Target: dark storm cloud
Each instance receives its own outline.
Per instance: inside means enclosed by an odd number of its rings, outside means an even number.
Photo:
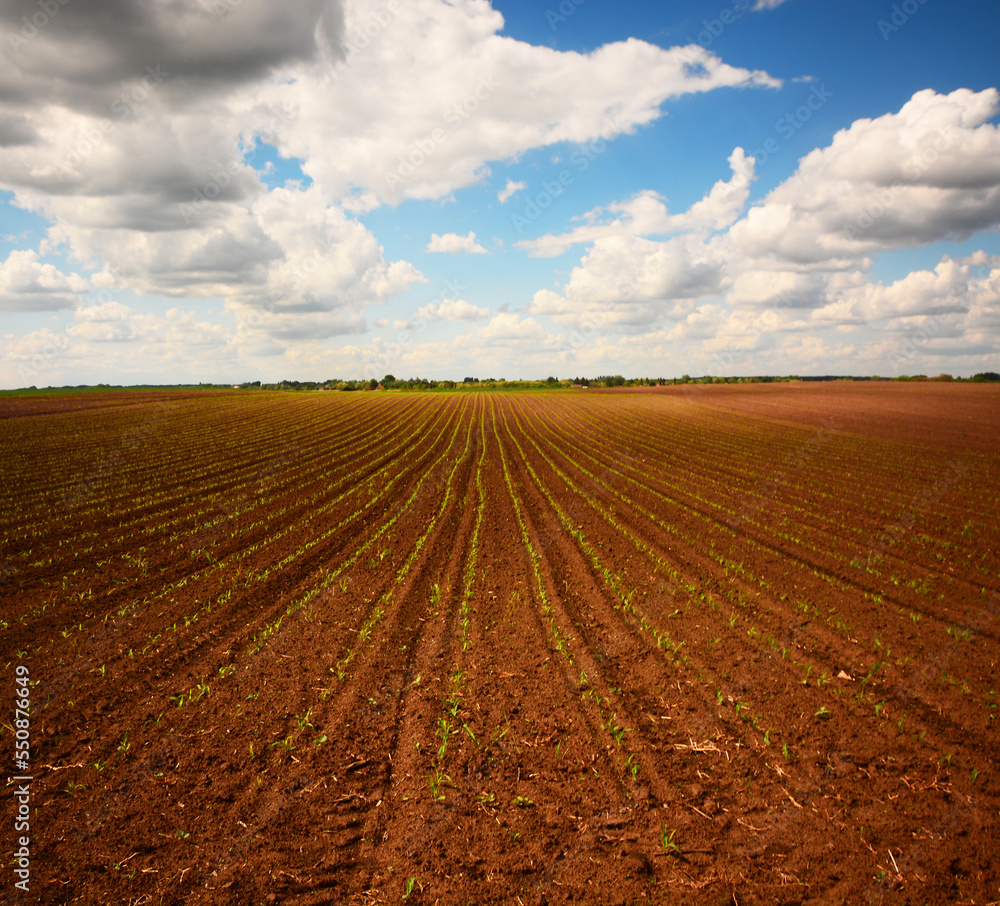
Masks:
[[[26,117],[0,113],[0,147],[12,147],[31,144],[38,137],[35,128]]]
[[[0,102],[29,104],[34,100],[56,101],[80,110],[104,111],[111,92],[117,93],[122,83],[141,78],[149,65],[169,74],[169,96],[177,104],[193,92],[214,92],[262,78],[282,65],[309,60],[321,53],[340,55],[343,30],[343,11],[337,0],[297,0],[292,4],[261,0],[96,0],[6,0],[0,7],[0,32],[6,64],[0,70]]]

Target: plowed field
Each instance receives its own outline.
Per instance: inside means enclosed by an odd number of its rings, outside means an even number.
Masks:
[[[66,904],[289,904],[976,903],[1000,902],[1000,759],[996,720],[1000,615],[1000,392],[985,385],[836,384],[524,393],[111,393],[0,399],[0,650],[4,669],[3,748],[9,775],[30,775],[30,891],[17,890],[12,866],[5,871],[0,900]],[[2,841],[8,860],[16,849],[14,783],[8,783]],[[15,724],[17,692],[30,691],[30,720]],[[14,738],[30,735],[30,757],[17,767]]]

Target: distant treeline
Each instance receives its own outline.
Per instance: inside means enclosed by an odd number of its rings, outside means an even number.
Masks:
[[[602,375],[594,378],[578,377],[560,379],[552,375],[543,380],[506,380],[502,378],[466,376],[462,381],[425,379],[418,377],[403,379],[387,374],[382,380],[332,379],[324,381],[305,381],[287,380],[271,383],[248,381],[237,384],[219,383],[152,385],[116,385],[110,384],[37,387],[0,391],[0,395],[8,395],[54,392],[85,392],[107,390],[255,390],[328,392],[426,390],[496,390],[633,387],[696,384],[732,384],[794,382],[875,381],[906,381],[966,382],[975,383],[1000,382],[1000,373],[982,372],[965,379],[944,373],[933,377],[925,375],[903,375],[898,377],[825,375],[821,376],[777,376],[763,375],[736,377],[703,376],[693,377],[686,374],[678,378],[626,378],[621,375]]]

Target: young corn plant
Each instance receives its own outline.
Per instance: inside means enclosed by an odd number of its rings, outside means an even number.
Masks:
[[[661,846],[665,854],[678,857],[682,855],[679,845],[676,841],[676,830],[672,829],[668,830],[666,823],[661,825]]]

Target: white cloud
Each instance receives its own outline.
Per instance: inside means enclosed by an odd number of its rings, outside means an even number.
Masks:
[[[519,314],[511,312],[502,312],[495,315],[488,324],[481,328],[476,328],[472,335],[475,339],[488,345],[519,343],[523,341],[536,341],[545,339],[548,335],[542,326],[534,318],[522,318]]]
[[[537,239],[517,242],[518,247],[526,249],[535,257],[551,257],[560,255],[576,244],[595,242],[602,238],[624,235],[645,236],[720,230],[730,226],[742,212],[748,199],[750,183],[755,179],[755,159],[737,147],[728,160],[733,174],[729,181],[717,181],[708,194],[683,214],[671,215],[663,198],[656,192],[644,191],[625,202],[612,203],[605,209],[596,209],[583,216],[589,223],[566,234],[544,236]],[[614,220],[602,219],[604,212],[617,216]]]
[[[598,239],[571,274],[562,294],[547,290],[538,292],[526,309],[533,314],[547,314],[566,326],[594,321],[598,315],[602,327],[617,325],[626,330],[643,329],[667,319],[675,320],[688,314],[701,298],[717,294],[722,290],[725,262],[718,258],[711,247],[695,236],[683,236],[659,242],[623,233]]]
[[[874,252],[929,243],[947,238],[965,239],[1000,222],[1000,128],[987,122],[1000,111],[1000,91],[990,89],[977,93],[962,88],[946,96],[921,90],[898,112],[872,120],[864,119],[837,133],[829,146],[814,150],[802,159],[797,170],[731,229],[731,253],[738,257],[764,258],[805,266],[824,264],[835,267]]]
[[[674,339],[691,339],[697,331],[724,335],[728,321],[767,311],[778,313],[781,331],[830,328],[849,330],[894,318],[966,313],[981,299],[978,317],[989,324],[993,310],[988,288],[974,277],[970,268],[984,265],[944,258],[933,271],[916,271],[886,287],[870,279],[874,253],[954,236],[961,238],[1000,224],[1000,130],[986,121],[1000,110],[1000,93],[960,91],[944,96],[920,91],[899,113],[857,122],[837,134],[829,146],[806,154],[795,173],[742,215],[755,163],[738,148],[730,159],[733,179],[718,183],[683,215],[670,214],[663,199],[651,191],[588,213],[584,224],[565,234],[544,236],[519,244],[534,255],[558,255],[579,242],[590,246],[561,289],[538,291],[526,309],[568,326],[599,324],[602,330],[629,333],[676,325]],[[849,230],[860,209],[883,191],[890,196],[853,235]]]
[[[669,99],[725,87],[777,87],[768,74],[730,66],[702,47],[662,48],[633,39],[574,54],[506,37],[502,17],[486,0],[352,0],[302,0],[286,10],[264,0],[219,5],[201,0],[174,0],[165,6],[129,0],[73,0],[27,45],[0,56],[0,183],[23,209],[42,214],[53,226],[38,250],[12,253],[0,266],[0,311],[75,311],[59,355],[96,375],[110,342],[122,351],[121,370],[134,372],[156,357],[207,373],[251,363],[321,367],[333,336],[361,333],[371,310],[426,279],[410,262],[390,259],[359,215],[407,199],[449,200],[457,190],[486,180],[491,165],[539,148],[581,145],[635,131],[659,119]],[[752,343],[755,351],[797,368],[807,355],[844,355],[847,363],[874,363],[914,325],[934,318],[942,329],[925,348],[969,362],[995,348],[1000,322],[997,261],[948,258],[885,285],[870,277],[878,253],[977,234],[1000,224],[1000,129],[990,122],[1000,110],[1000,92],[960,90],[946,96],[923,90],[896,113],[858,121],[800,160],[796,172],[746,211],[756,162],[738,147],[729,158],[730,171],[684,212],[671,213],[667,198],[651,190],[603,204],[567,228],[518,244],[536,258],[583,246],[579,261],[562,283],[537,292],[520,314],[442,298],[416,312],[426,322],[467,322],[463,336],[443,344],[430,338],[407,353],[427,374],[455,361],[502,371],[503,358],[548,372],[553,355],[608,371],[634,360],[647,370],[678,349],[700,361],[745,340],[755,318],[774,311],[778,326]],[[234,326],[220,327],[178,305],[164,316],[145,314],[116,302],[81,309],[90,286],[160,296],[219,300]],[[250,154],[258,138],[299,161],[311,185],[267,188],[280,166],[264,165]],[[435,235],[426,250],[486,254],[473,231]],[[4,356],[41,356],[54,339],[37,330],[0,348]],[[0,34],[19,33],[21,17],[38,11],[37,0],[12,0],[0,10]],[[379,312],[379,325],[410,329],[415,321]],[[508,180],[496,197],[502,205],[527,184]],[[88,279],[42,259],[60,253]],[[586,333],[586,347],[566,349],[574,331]],[[782,0],[756,0],[753,9],[774,9]]]
[[[11,251],[0,265],[0,311],[19,312],[50,311],[73,308],[79,304],[80,296],[90,290],[89,282],[75,273],[65,274],[49,263],[40,263],[38,254],[31,250]]]
[[[986,279],[973,277],[971,263],[954,260],[945,254],[933,271],[921,270],[914,271],[887,286],[880,283],[866,282],[841,289],[831,288],[828,305],[815,311],[814,315],[817,320],[857,321],[865,323],[892,318],[938,315],[969,312],[976,301],[980,303],[997,300],[997,280],[1000,276],[1000,268],[994,267]]]
[[[760,309],[767,307],[780,308],[813,308],[826,290],[827,282],[823,274],[807,273],[790,270],[749,270],[742,271],[732,282],[725,298],[730,306]]]
[[[527,188],[527,184],[523,182],[508,179],[505,188],[498,193],[497,197],[501,204],[505,204],[516,192],[523,190]]]
[[[447,233],[443,235],[433,234],[430,242],[426,248],[426,252],[456,254],[460,253],[477,254],[487,254],[487,250],[476,241],[476,237],[474,231],[465,236],[461,236],[455,233]]]
[[[262,329],[285,339],[328,336],[362,329],[365,306],[380,303],[426,278],[406,261],[387,262],[373,234],[334,206],[328,206],[316,188],[307,190],[275,189],[247,206],[236,206],[201,229],[145,232],[123,228],[86,229],[63,222],[49,230],[54,242],[65,242],[79,258],[103,263],[103,270],[93,277],[95,284],[112,288],[128,287],[143,294],[181,297],[224,298],[227,309],[241,316],[257,311]]]
[[[219,355],[231,339],[231,332],[224,327],[197,320],[193,313],[177,308],[168,309],[162,317],[151,313],[139,312],[117,301],[109,301],[75,310],[72,324],[64,332],[74,344],[139,343],[146,352],[184,349],[189,354],[207,350],[214,356]]]
[[[91,27],[97,15],[92,0],[73,0],[25,47],[0,58],[0,90],[7,106],[0,124],[0,187],[13,191],[17,205],[45,216],[52,224],[44,251],[59,249],[95,271],[95,285],[179,298],[221,298],[239,316],[259,309],[259,333],[281,342],[362,330],[366,306],[382,302],[424,278],[409,262],[386,260],[373,235],[349,215],[408,198],[442,198],[484,177],[490,161],[509,159],[528,150],[562,142],[580,143],[631,131],[660,118],[665,99],[719,88],[780,85],[766,73],[733,67],[700,47],[664,49],[635,39],[582,54],[529,45],[502,35],[503,17],[487,3],[412,0],[388,10],[380,0],[307,0],[281,12],[265,0],[246,0],[229,9],[197,0],[177,0],[167,9],[129,0],[108,0],[100,8],[101,30]],[[269,191],[249,151],[259,139],[300,160],[312,186]],[[466,237],[445,233],[429,249],[485,254],[472,232]],[[18,0],[0,13],[13,34],[30,3]],[[34,293],[34,308],[71,305],[69,295]],[[26,304],[27,291],[2,299],[6,306]]]
[[[471,321],[480,320],[491,317],[490,309],[475,306],[463,299],[454,300],[446,299],[438,303],[430,303],[418,309],[413,320],[430,321],[434,320],[449,321]]]
[[[277,139],[283,153],[305,160],[304,170],[334,196],[368,192],[393,205],[407,198],[438,199],[484,178],[489,161],[507,160],[527,151],[563,142],[584,143],[634,130],[659,118],[664,100],[723,87],[778,86],[780,82],[764,73],[729,66],[700,46],[665,49],[634,39],[601,47],[590,53],[562,52],[501,36],[503,17],[486,2],[445,3],[440,0],[407,0],[366,46],[357,48],[335,72],[301,78],[294,84],[268,86],[269,102],[294,107],[298,114]],[[359,0],[346,9],[348,37],[360,31],[385,6],[377,0]]]
[[[145,381],[154,376],[164,383],[180,380],[205,380],[200,375],[214,375],[227,368],[240,368],[240,350],[232,344],[233,330],[200,319],[189,311],[174,307],[161,315],[137,311],[115,300],[77,308],[66,325],[57,330],[46,328],[0,342],[0,383],[9,386],[38,386],[109,382],[108,357],[114,356],[115,380]]]

